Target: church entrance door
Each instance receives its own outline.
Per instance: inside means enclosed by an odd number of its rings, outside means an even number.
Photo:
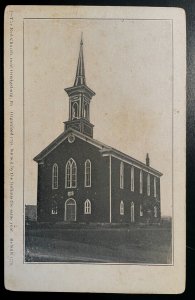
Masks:
[[[65,211],[64,220],[68,222],[72,222],[76,221],[76,201],[72,198],[68,199],[67,199],[65,203]]]

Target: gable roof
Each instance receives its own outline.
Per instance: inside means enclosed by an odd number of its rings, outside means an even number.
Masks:
[[[83,134],[78,131],[71,128],[61,134],[44,149],[36,156],[34,157],[34,161],[39,162],[43,160],[46,156],[56,148],[63,142],[65,141],[70,133],[74,133],[75,136],[93,145],[99,149],[103,156],[111,155],[128,163],[137,166],[137,167],[153,173],[158,176],[162,176],[163,174],[140,161],[118,150],[99,141]]]
[[[83,134],[69,127],[67,131],[62,133],[45,148],[36,156],[34,158],[35,161],[37,162],[41,160],[45,157],[52,151],[62,143],[68,136],[71,132],[75,134],[74,135],[81,139],[91,143],[100,149],[106,148],[107,149],[111,149],[111,147],[110,147],[105,144],[98,141]]]

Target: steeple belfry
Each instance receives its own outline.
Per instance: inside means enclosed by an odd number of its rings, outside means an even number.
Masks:
[[[92,98],[95,94],[86,84],[85,71],[84,64],[83,45],[83,41],[82,37],[81,37],[79,54],[76,73],[75,81],[73,86],[69,88],[64,88],[69,97],[69,119],[65,124],[65,131],[70,127],[81,132],[82,133],[87,135],[93,138],[93,127],[94,125],[90,123],[90,102]]]
[[[78,62],[77,67],[76,76],[74,84],[74,86],[84,85],[86,84],[85,75],[84,63],[83,50],[83,42],[82,37],[81,35],[80,48]]]

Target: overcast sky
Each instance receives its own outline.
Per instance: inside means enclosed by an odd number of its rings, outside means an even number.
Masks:
[[[37,192],[37,163],[33,161],[34,157],[63,131],[64,127],[63,121],[68,120],[68,97],[63,88],[72,86],[74,82],[78,57],[81,32],[83,31],[85,71],[87,84],[96,94],[91,103],[90,113],[91,121],[94,125],[94,138],[114,147],[123,152],[130,155],[139,160],[145,162],[146,151],[150,153],[151,166],[164,174],[161,179],[161,199],[163,215],[171,215],[172,199],[172,45],[171,22],[163,20],[114,20],[48,20],[25,20],[24,33],[24,86],[25,122],[25,204],[36,204]]]

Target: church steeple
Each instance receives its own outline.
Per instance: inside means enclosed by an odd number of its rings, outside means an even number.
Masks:
[[[76,73],[75,81],[73,86],[65,89],[69,97],[69,119],[65,124],[65,131],[70,127],[83,133],[93,138],[93,126],[90,122],[90,102],[92,98],[95,94],[86,84],[85,71],[84,66],[83,45],[83,41],[82,37],[81,37],[79,54]]]
[[[78,62],[77,67],[76,76],[74,84],[74,86],[84,85],[86,84],[85,75],[84,63],[83,50],[83,42],[82,37],[81,35],[80,48]]]

